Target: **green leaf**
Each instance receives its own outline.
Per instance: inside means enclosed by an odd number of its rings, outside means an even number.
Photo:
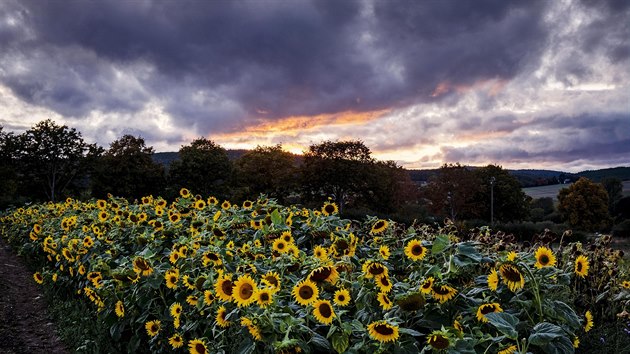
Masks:
[[[571,307],[565,303],[561,301],[553,301],[552,308],[559,320],[563,321],[573,328],[577,328],[581,327],[579,317]]]
[[[324,337],[315,332],[312,332],[313,336],[311,338],[310,343],[312,343],[317,346],[330,352],[332,348],[328,340]]]
[[[399,332],[402,333],[417,337],[422,335],[421,333],[411,329],[407,328],[399,328]]]
[[[458,245],[457,250],[459,255],[469,258],[474,261],[478,263],[482,260],[482,256],[477,250],[474,246],[474,244],[470,242],[463,242]]]
[[[450,242],[448,236],[449,235],[438,235],[434,241],[433,240],[433,244],[431,252],[433,254],[438,254],[442,252],[448,247]]]
[[[516,328],[520,320],[515,316],[508,313],[502,312],[498,313],[490,313],[485,315],[489,322],[491,324],[508,337],[512,339],[517,339],[518,335]]]
[[[349,340],[348,335],[340,333],[336,333],[332,338],[332,345],[335,350],[339,353],[342,353],[346,351],[349,345]]]
[[[564,330],[560,327],[556,325],[547,322],[543,322],[538,324],[533,328],[533,332],[529,337],[529,342],[534,345],[541,346],[545,345],[557,338],[563,337],[565,334]]]
[[[238,354],[249,354],[254,352],[256,346],[255,342],[248,338],[242,341],[241,340],[241,344],[237,350]]]
[[[271,214],[271,219],[274,225],[282,225],[283,223],[282,217],[278,211],[278,209],[275,209]]]

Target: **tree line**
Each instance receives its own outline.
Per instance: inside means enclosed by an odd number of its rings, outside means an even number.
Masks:
[[[327,201],[335,202],[341,212],[347,216],[360,218],[367,214],[388,217],[406,222],[441,222],[445,219],[459,221],[475,219],[485,222],[516,222],[548,218],[555,213],[560,215],[556,221],[573,223],[588,230],[609,227],[612,221],[610,212],[619,201],[618,184],[610,185],[609,191],[584,187],[587,197],[597,196],[605,206],[600,208],[598,202],[589,199],[588,208],[568,196],[560,195],[560,205],[556,208],[552,201],[531,199],[522,190],[518,180],[500,166],[492,165],[476,168],[454,164],[444,164],[425,186],[412,181],[409,172],[392,161],[381,161],[374,158],[369,148],[362,141],[326,141],[309,146],[300,157],[283,150],[281,145],[256,147],[235,159],[230,159],[225,148],[206,138],[199,138],[180,148],[176,160],[166,166],[153,160],[154,149],[140,137],[124,135],[105,148],[87,143],[76,129],[44,119],[20,135],[5,131],[0,125],[0,207],[34,202],[62,200],[67,197],[83,199],[104,198],[109,194],[135,200],[148,195],[161,196],[169,200],[175,199],[183,187],[205,198],[210,196],[239,203],[263,194],[282,202],[316,207]],[[574,211],[581,208],[595,216],[587,217]]]

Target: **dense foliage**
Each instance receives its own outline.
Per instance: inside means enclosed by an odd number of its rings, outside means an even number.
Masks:
[[[565,242],[570,233],[557,240],[551,235],[541,235],[531,247],[521,247],[507,235],[484,228],[461,235],[451,223],[442,228],[416,225],[411,227],[372,217],[362,222],[339,218],[337,204],[327,201],[319,210],[283,206],[264,196],[241,205],[193,195],[184,188],[172,204],[161,198],[143,197],[136,204],[114,197],[86,202],[69,199],[62,203],[38,204],[5,212],[0,219],[0,233],[40,270],[34,274],[34,281],[61,289],[92,304],[100,321],[109,325],[112,338],[125,351],[169,352],[185,348],[191,353],[310,352],[402,352],[496,353],[531,352],[572,353],[585,333],[618,315],[629,298],[630,284],[615,266],[621,256],[607,248],[608,238],[588,247]]]

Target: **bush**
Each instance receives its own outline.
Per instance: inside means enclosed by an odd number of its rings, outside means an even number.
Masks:
[[[630,237],[630,219],[627,219],[617,224],[613,227],[612,232],[613,236],[625,238]]]

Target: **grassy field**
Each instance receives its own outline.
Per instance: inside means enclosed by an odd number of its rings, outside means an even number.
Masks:
[[[562,188],[567,188],[570,184],[560,184],[556,185],[552,185],[536,187],[522,188],[525,193],[533,198],[552,197],[556,202],[558,193]],[[630,181],[623,181],[623,195],[626,196],[630,195]]]

